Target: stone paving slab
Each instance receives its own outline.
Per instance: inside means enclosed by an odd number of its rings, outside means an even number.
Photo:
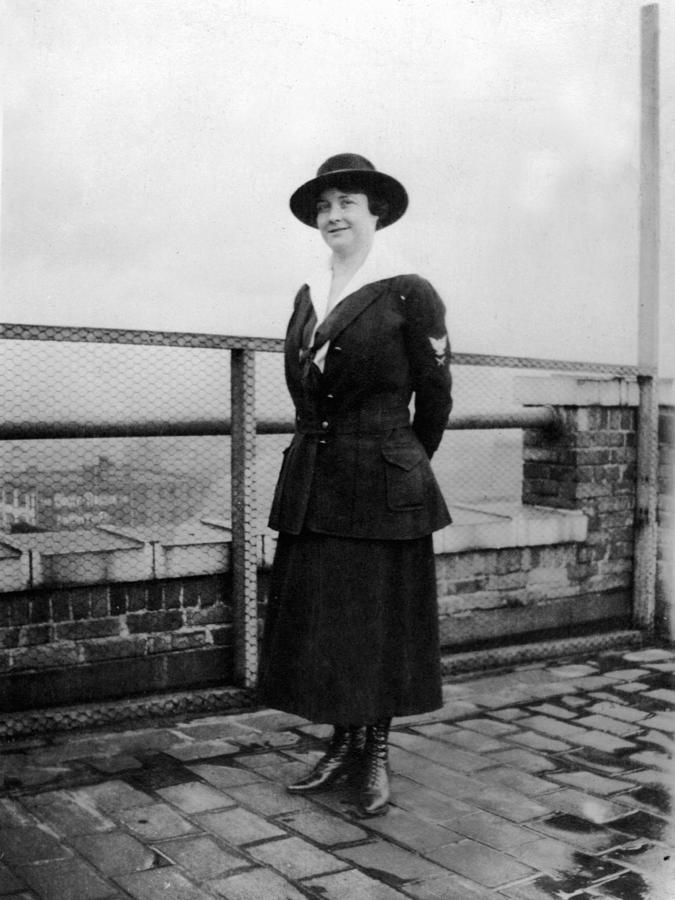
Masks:
[[[6,866],[0,863],[0,895],[12,895],[20,891],[24,883]]]
[[[173,867],[169,867],[120,876],[115,879],[118,886],[125,892],[123,896],[129,896],[141,900],[166,900],[170,897],[176,900],[205,900],[206,895],[202,889],[179,870]]]
[[[397,807],[393,807],[386,816],[379,817],[368,822],[368,828],[384,838],[388,838],[397,844],[428,857],[430,852],[459,840],[463,837],[450,827],[430,824],[423,819]]]
[[[168,804],[158,802],[142,807],[135,807],[131,809],[120,811],[117,815],[117,819],[120,825],[126,827],[133,834],[142,839],[151,840],[157,840],[166,837],[172,837],[192,833],[196,827]]]
[[[444,706],[436,712],[394,721],[391,745],[393,802],[387,814],[374,819],[360,818],[350,786],[303,798],[284,789],[320,756],[331,728],[272,710],[181,718],[154,728],[146,721],[138,729],[38,738],[0,747],[0,897],[15,900],[280,900],[582,900],[673,900],[675,896],[675,828],[673,824],[675,709],[675,652],[650,646],[642,650],[531,664],[495,674],[456,677],[444,685]]]
[[[603,715],[595,714],[578,719],[578,724],[591,729],[605,731],[618,737],[627,737],[639,733],[640,729],[634,723],[632,724]]]
[[[201,814],[195,817],[198,824],[205,830],[222,839],[229,844],[236,847],[269,838],[285,836],[285,832],[265,819],[241,807],[235,807],[228,810]]]
[[[107,876],[122,875],[151,868],[155,862],[155,850],[123,831],[101,833],[75,836],[69,840],[74,850],[87,860],[97,866],[102,873]]]
[[[367,870],[373,877],[376,873],[389,880],[397,879],[403,889],[404,882],[436,879],[447,874],[446,870],[417,853],[404,849],[386,841],[380,840],[354,847],[337,850],[337,855]]]
[[[251,862],[246,856],[231,849],[224,849],[213,837],[200,834],[157,842],[153,845],[170,864],[179,865],[190,876],[199,881],[203,881],[244,869],[251,868]]]
[[[25,865],[19,868],[19,875],[27,885],[43,900],[62,900],[66,897],[70,900],[106,900],[111,897],[111,886],[90,865],[74,857],[69,859],[53,860],[37,865]]]
[[[589,772],[557,772],[550,777],[556,781],[582,790],[587,793],[602,796],[606,796],[621,792],[630,791],[633,787],[632,781],[610,778]]]
[[[512,848],[511,855],[533,868],[558,878],[566,878],[570,893],[586,883],[613,875],[619,875],[626,867],[611,861],[608,857],[600,857],[578,851],[568,845],[550,838],[541,838],[532,842]]]
[[[79,803],[65,791],[52,791],[25,798],[22,802],[25,808],[31,812],[35,818],[40,820],[61,834],[67,836],[103,831],[112,830],[115,826],[113,821],[96,810],[88,808]]]
[[[43,826],[33,827],[28,826],[15,828],[0,829],[0,859],[9,866],[20,865],[28,863],[44,863],[72,856],[72,851],[61,843],[54,834]]]
[[[236,753],[239,749],[237,745],[227,741],[213,741],[198,741],[190,743],[181,744],[180,746],[169,748],[167,752],[172,756],[182,761],[202,759]]]
[[[499,750],[505,750],[509,748],[508,744],[501,740],[489,737],[473,731],[463,730],[457,728],[448,733],[443,733],[432,735],[439,739],[452,745],[471,752],[475,754],[479,754]]]
[[[418,900],[494,900],[497,895],[492,890],[483,887],[458,876],[447,874],[442,877],[430,879],[419,883],[410,883],[405,885],[406,894]]]
[[[316,892],[315,896],[321,897],[327,900],[402,900],[406,895],[391,887],[385,883],[377,880],[355,869],[351,869],[345,872],[320,877],[306,882],[308,888]],[[265,896],[276,896],[259,894],[256,899]]]
[[[428,857],[445,867],[486,887],[495,887],[535,874],[536,870],[516,860],[513,855],[492,849],[477,841],[467,839],[431,852]]]
[[[555,770],[559,768],[559,763],[549,759],[542,755],[531,751],[519,748],[513,748],[495,753],[490,756],[497,765],[507,765],[518,769],[522,772],[534,774],[543,773]]]
[[[536,705],[531,707],[532,712],[544,716],[558,718],[565,720],[575,719],[575,712],[565,706],[558,705],[551,703],[544,703],[546,704]],[[571,704],[573,707],[578,704]]]
[[[463,836],[476,840],[495,850],[511,851],[511,849],[535,841],[539,837],[526,827],[512,823],[495,814],[482,811],[477,811],[453,821],[452,827]]]
[[[491,764],[489,759],[482,755],[447,746],[446,743],[416,735],[394,732],[391,736],[391,743],[421,756],[463,773],[472,773]]]
[[[559,753],[571,749],[571,745],[560,740],[541,735],[533,731],[527,730],[514,732],[510,739],[532,750],[553,753]]]
[[[201,812],[235,806],[237,802],[231,797],[207,784],[197,781],[191,781],[185,783],[158,789],[157,794],[169,803],[177,807],[184,813],[190,813]]]
[[[291,837],[282,840],[270,841],[250,848],[249,854],[261,864],[271,866],[290,880],[306,878],[343,870],[350,867],[340,856],[340,849],[333,854],[320,849],[302,838],[296,837]]]
[[[509,787],[529,797],[534,797],[554,791],[558,788],[556,784],[539,777],[519,771],[517,768],[509,766],[498,766],[485,769],[478,773],[478,777],[483,781]]]
[[[443,824],[449,822],[455,822],[465,816],[475,812],[475,807],[462,801],[456,800],[445,795],[413,783],[403,785],[403,779],[398,779],[397,786],[396,808],[411,813],[426,822],[434,824]]]

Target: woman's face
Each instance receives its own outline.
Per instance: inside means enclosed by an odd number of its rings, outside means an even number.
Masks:
[[[317,226],[326,244],[338,255],[349,255],[360,250],[370,248],[377,225],[378,217],[370,212],[367,195],[335,188],[330,188],[323,191],[317,204]]]

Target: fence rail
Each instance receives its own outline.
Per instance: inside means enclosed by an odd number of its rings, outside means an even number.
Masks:
[[[0,440],[70,439],[128,437],[231,436],[233,427],[231,418],[218,419],[164,420],[147,420],[135,422],[102,420],[98,422],[86,421],[15,421],[7,420],[0,422]],[[534,407],[517,413],[505,414],[499,412],[456,416],[447,423],[447,430],[514,429],[533,428],[557,428],[559,423],[554,409],[550,407]],[[293,434],[296,424],[290,419],[259,419],[254,423],[257,434]]]
[[[249,350],[261,352],[282,352],[284,339],[247,336],[238,336],[201,333],[104,328],[97,327],[47,326],[31,324],[10,323],[0,325],[0,340],[10,340],[157,346],[231,350]],[[656,376],[656,368],[649,365],[631,365],[612,363],[566,360],[531,357],[521,357],[453,352],[452,359],[454,365],[493,366],[602,374],[618,377]]]

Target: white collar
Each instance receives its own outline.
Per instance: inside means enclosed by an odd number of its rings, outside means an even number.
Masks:
[[[358,290],[367,284],[414,271],[410,268],[402,268],[400,260],[393,255],[387,248],[374,244],[370,252],[358,270],[354,273],[332,305],[332,310],[347,296]],[[310,275],[306,282],[310,290],[310,295],[318,321],[322,320],[325,315],[328,295],[330,288],[332,273],[330,257],[315,269]]]

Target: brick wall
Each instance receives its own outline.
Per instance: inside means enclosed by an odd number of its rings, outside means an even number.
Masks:
[[[630,589],[632,584],[636,464],[636,410],[632,408],[594,408],[560,407],[562,430],[559,436],[553,438],[540,431],[526,430],[524,438],[523,502],[580,510],[588,516],[588,534],[585,545],[577,549],[573,579],[592,589]]]
[[[477,648],[507,641],[532,640],[538,637],[580,634],[601,622],[606,626],[626,627],[629,623],[631,611],[630,592],[624,588],[611,587],[606,591],[590,585],[584,573],[587,567],[578,563],[579,555],[583,556],[583,545],[567,543],[547,547],[515,548],[477,551],[437,557],[441,645],[448,649]]]
[[[233,617],[230,574],[149,582],[124,583],[4,594],[0,597],[0,710],[5,711],[115,698],[165,690],[203,687],[233,683]]]
[[[439,558],[440,623],[442,642],[447,647],[478,646],[505,640],[532,639],[535,635],[579,633],[602,622],[607,626],[629,626],[631,618],[636,457],[636,407],[602,406],[558,405],[561,427],[556,433],[533,429],[524,431],[522,501],[526,504],[583,512],[589,521],[586,542],[567,542],[541,547],[524,547],[456,554]]]

